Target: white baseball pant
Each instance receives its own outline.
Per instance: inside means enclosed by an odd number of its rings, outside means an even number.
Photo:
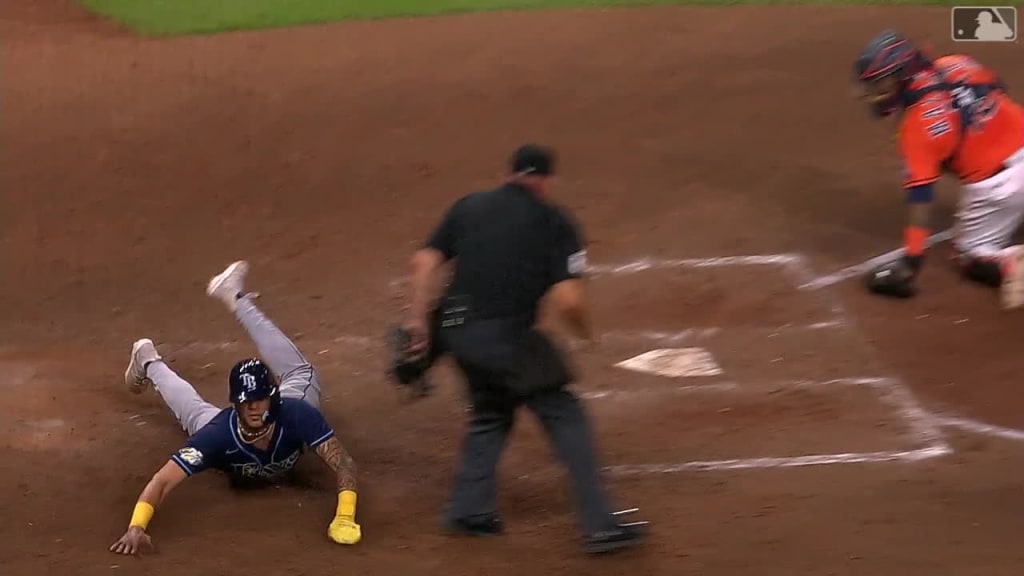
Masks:
[[[1007,158],[1005,170],[983,181],[962,186],[952,241],[958,262],[964,266],[976,261],[1000,261],[1010,247],[1014,234],[1024,219],[1024,147]]]

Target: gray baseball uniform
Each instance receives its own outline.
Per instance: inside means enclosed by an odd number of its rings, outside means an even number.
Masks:
[[[282,398],[300,399],[319,410],[321,391],[317,370],[306,359],[291,340],[286,336],[256,307],[247,295],[238,300],[235,315],[256,346],[259,356],[270,368],[278,378]],[[223,409],[204,400],[192,386],[163,362],[157,361],[148,365],[146,372],[156,389],[188,435],[192,436]]]

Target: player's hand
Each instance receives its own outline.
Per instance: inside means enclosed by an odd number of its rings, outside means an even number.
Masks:
[[[361,539],[361,527],[355,523],[353,518],[345,516],[336,516],[328,528],[328,536],[336,543],[349,545],[358,543]]]
[[[882,264],[869,271],[866,277],[867,288],[873,293],[885,296],[899,298],[911,298],[916,294],[915,280],[921,265],[921,261],[919,257],[917,259],[904,257],[896,261]]]
[[[402,325],[409,337],[408,353],[413,356],[426,353],[430,346],[428,324],[426,318],[417,317],[407,319]]]
[[[150,536],[140,527],[136,526],[131,526],[121,538],[110,547],[110,551],[120,554],[131,555],[136,555],[144,549],[152,550],[153,546]]]

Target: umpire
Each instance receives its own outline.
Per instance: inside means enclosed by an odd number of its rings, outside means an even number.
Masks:
[[[574,377],[551,341],[534,327],[539,301],[546,295],[572,330],[582,339],[593,342],[583,283],[586,253],[572,218],[550,202],[556,159],[553,151],[537,145],[521,146],[510,159],[510,178],[498,188],[466,195],[453,204],[427,242],[412,258],[412,297],[404,327],[411,340],[409,351],[416,353],[441,349],[455,361],[468,382],[472,416],[462,448],[461,460],[444,520],[447,529],[468,535],[494,535],[502,532],[502,524],[496,510],[496,468],[519,407],[525,404],[536,416],[573,479],[584,546],[589,553],[606,552],[635,544],[643,537],[642,523],[622,524],[610,511],[599,475],[587,418],[578,399],[566,387]],[[440,266],[454,259],[454,270],[446,294],[441,295]]]

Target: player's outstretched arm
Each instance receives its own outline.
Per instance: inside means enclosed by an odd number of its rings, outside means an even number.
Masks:
[[[915,294],[915,280],[922,266],[929,234],[929,221],[933,202],[931,190],[932,184],[909,189],[908,223],[904,230],[904,255],[894,261],[881,264],[869,271],[867,282],[869,290],[880,295],[903,298],[908,298]]]
[[[357,497],[356,465],[337,437],[332,437],[315,447],[317,455],[335,472],[337,478],[338,500],[336,515],[329,527],[328,534],[333,541],[343,544],[355,544],[361,540],[361,528],[355,521]]]
[[[151,548],[152,544],[146,529],[154,513],[169,493],[187,477],[183,469],[171,459],[153,477],[143,490],[137,501],[126,533],[109,548],[112,552],[131,555],[140,552],[143,547]]]
[[[936,183],[942,175],[943,159],[951,153],[955,141],[948,118],[943,116],[943,107],[930,105],[918,111],[908,112],[902,118],[898,134],[899,147],[904,167],[904,186],[908,207],[908,218],[903,237],[904,255],[895,261],[882,264],[870,270],[867,276],[867,285],[870,291],[880,295],[907,298],[916,294],[915,281],[922,266],[929,236],[931,208],[934,201]]]

